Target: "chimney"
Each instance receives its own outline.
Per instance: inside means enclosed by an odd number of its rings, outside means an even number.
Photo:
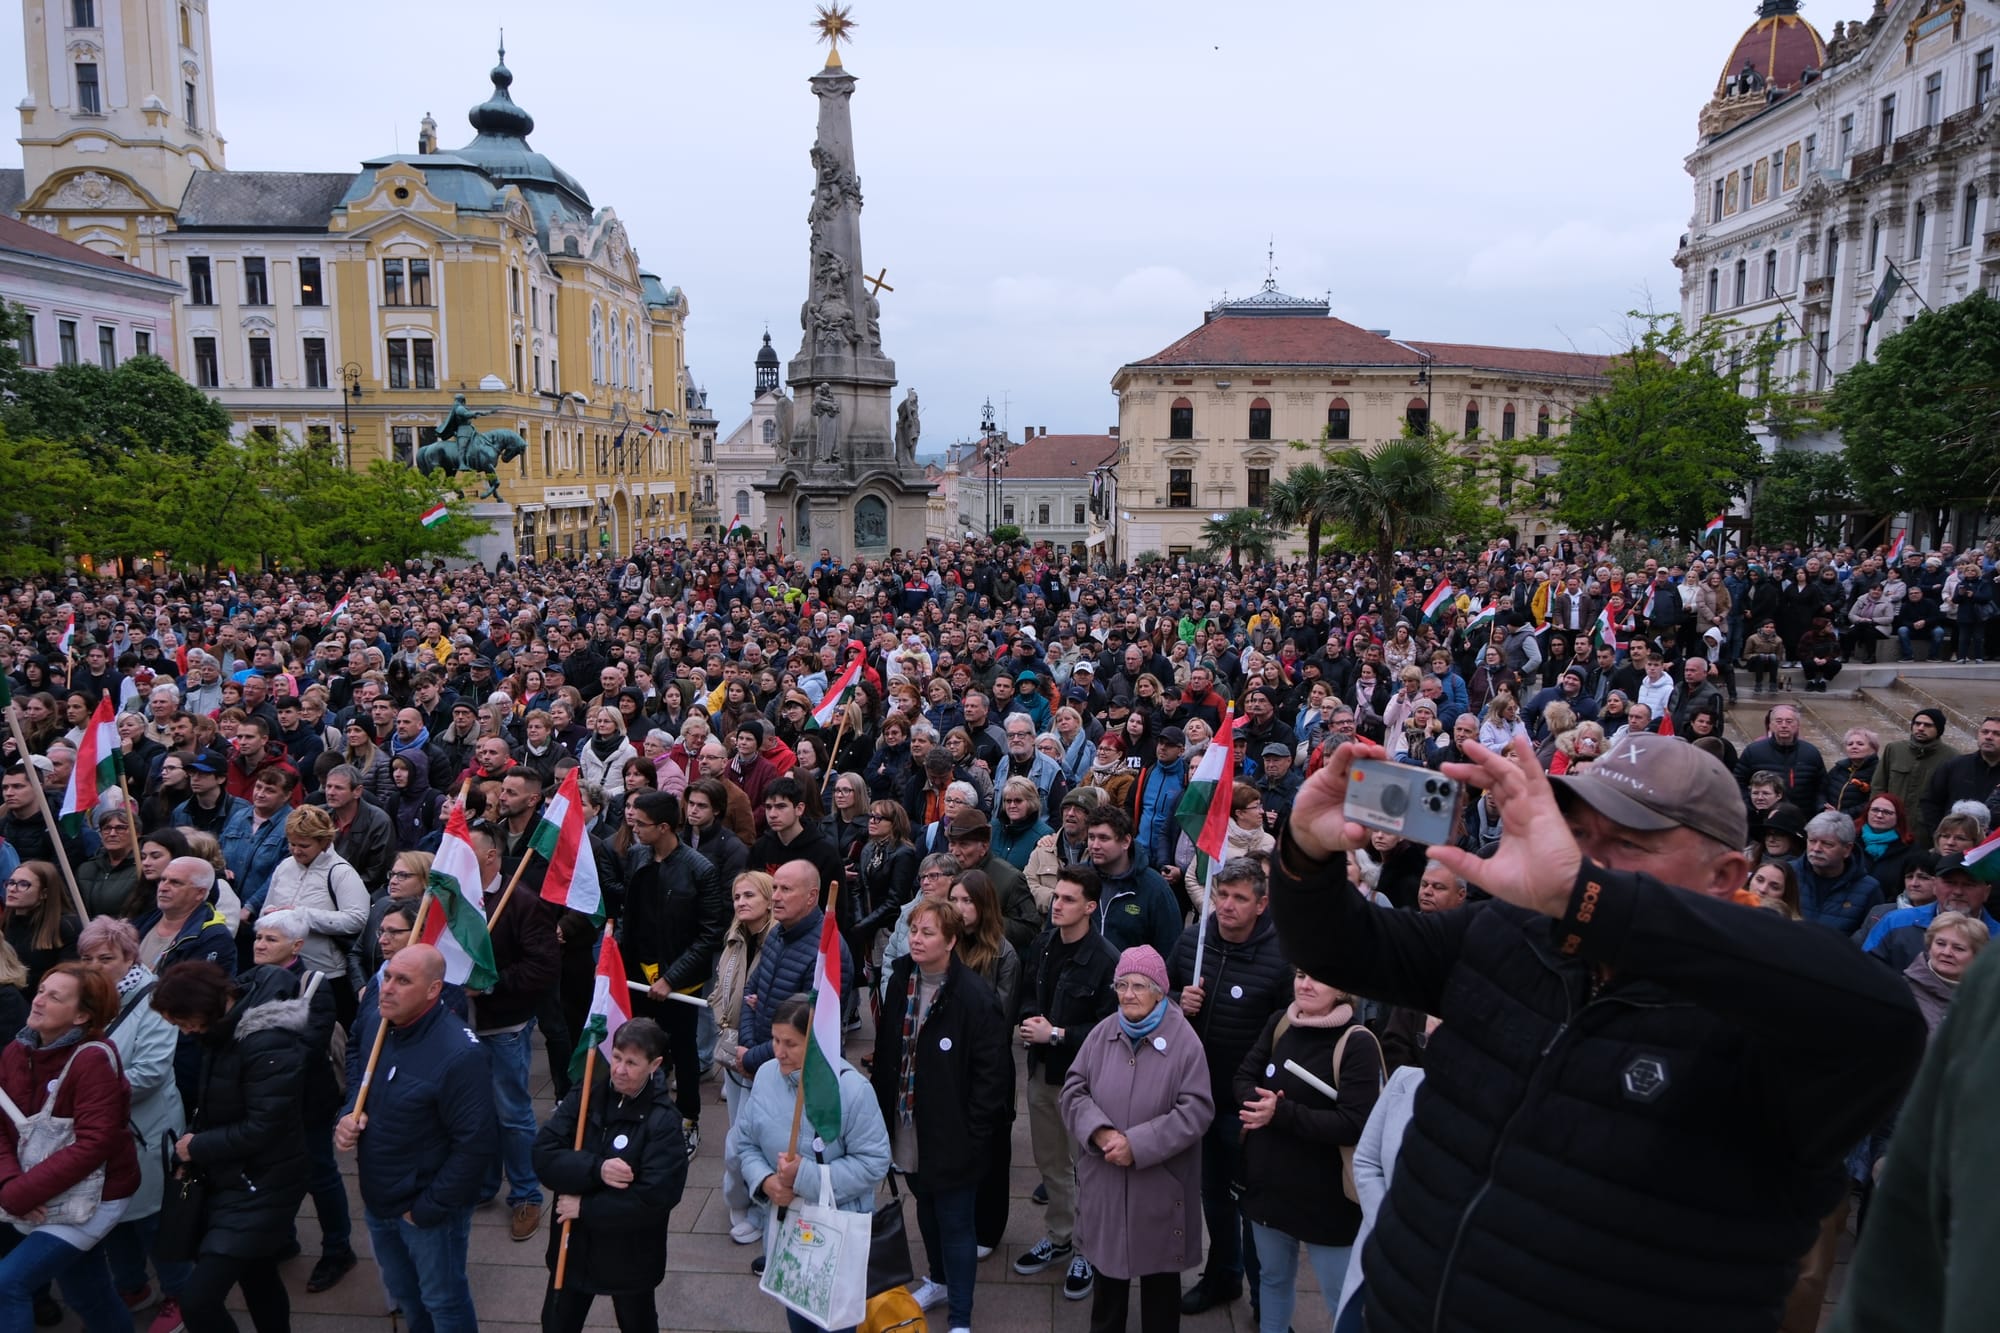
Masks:
[[[1115,439],[1119,437],[1119,428],[1116,424],[1107,429],[1108,436]]]
[[[437,150],[437,124],[428,111],[420,123],[420,130],[418,138],[418,154],[423,155],[434,155]]]

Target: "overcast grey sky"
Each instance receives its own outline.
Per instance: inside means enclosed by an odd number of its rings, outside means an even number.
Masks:
[[[1679,0],[1672,5],[1582,0],[1233,1],[1019,0],[1007,5],[855,0],[854,111],[866,262],[897,289],[883,296],[884,347],[925,400],[925,451],[972,431],[988,394],[1013,425],[1094,433],[1116,422],[1111,373],[1186,333],[1215,298],[1257,289],[1274,235],[1279,285],[1293,294],[1331,293],[1335,315],[1402,336],[1590,350],[1613,348],[1631,306],[1678,307],[1673,251],[1692,206],[1682,159],[1694,144],[1696,116],[1756,6],[1749,0]],[[414,143],[420,117],[432,111],[447,149],[471,138],[464,111],[488,95],[495,29],[505,24],[514,95],[538,122],[532,141],[623,219],[647,267],[689,294],[691,363],[726,431],[744,414],[754,353],[767,320],[782,357],[798,348],[815,103],[805,82],[823,63],[806,0],[576,0],[565,2],[219,0],[211,6],[220,120],[231,168],[337,170]],[[0,24],[0,93],[18,102],[24,77],[18,24]],[[1807,7],[1822,32],[1868,5]]]

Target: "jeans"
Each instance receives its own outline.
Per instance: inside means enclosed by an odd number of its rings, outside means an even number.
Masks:
[[[1930,645],[1928,660],[1936,660],[1942,655],[1945,633],[1944,626],[1933,621],[1930,628],[1916,632],[1918,638],[1927,640]],[[1896,631],[1903,661],[1913,660],[1913,635],[1910,626],[1899,626]]]
[[[544,1201],[531,1159],[538,1125],[529,1088],[535,1023],[531,1020],[520,1031],[479,1034],[479,1041],[489,1049],[497,1116],[501,1133],[500,1152],[488,1169],[483,1197],[489,1197],[498,1192],[503,1166],[509,1186],[507,1202],[510,1208],[529,1202],[539,1205]]]
[[[0,1246],[8,1250],[0,1260],[0,1329],[26,1331],[36,1327],[33,1315],[34,1292],[60,1278],[62,1300],[78,1316],[88,1333],[131,1333],[134,1322],[113,1287],[101,1245],[84,1252],[51,1235],[36,1233],[23,1237],[10,1225],[0,1226]]]
[[[383,1285],[400,1310],[411,1333],[477,1333],[478,1323],[467,1273],[467,1266],[472,1210],[468,1207],[453,1210],[444,1223],[435,1227],[420,1227],[399,1217],[387,1218],[366,1212],[365,1219]]]
[[[920,1172],[907,1178],[917,1202],[917,1216],[932,1281],[941,1275],[948,1289],[949,1328],[971,1327],[977,1261],[974,1217],[977,1194],[977,1184],[946,1190],[929,1189]]]
[[[169,1296],[178,1296],[194,1265],[183,1261],[170,1262],[151,1258],[160,1215],[156,1212],[145,1217],[119,1223],[100,1245],[108,1264],[114,1285],[119,1291],[138,1291],[147,1285],[147,1266],[150,1258],[163,1292]]]
[[[1251,1237],[1251,1224],[1242,1215],[1231,1190],[1241,1150],[1241,1123],[1234,1115],[1218,1116],[1203,1137],[1201,1165],[1202,1207],[1211,1243],[1202,1276],[1224,1282],[1247,1278],[1253,1289],[1259,1277],[1258,1255]]]
[[[352,1251],[352,1228],[347,1193],[339,1168],[333,1143],[334,1120],[329,1119],[321,1123],[309,1118],[304,1127],[309,1170],[309,1188],[322,1238],[322,1255],[335,1255]]]
[[[700,1062],[697,1047],[697,1030],[699,1014],[708,1011],[705,1005],[698,1009],[678,1000],[658,1001],[639,996],[634,1014],[653,1019],[663,1028],[668,1040],[667,1060],[674,1078],[674,1101],[684,1120],[699,1123],[701,1108]]]
[[[1260,1286],[1261,1295],[1259,1333],[1287,1333],[1295,1307],[1300,1242],[1288,1234],[1261,1224],[1252,1224],[1254,1243],[1261,1267]],[[1345,1279],[1350,1247],[1306,1244],[1304,1248],[1331,1317]]]
[[[187,1333],[237,1333],[237,1323],[223,1305],[230,1291],[241,1284],[247,1310],[258,1333],[287,1333],[290,1328],[289,1300],[276,1257],[245,1258],[208,1254],[195,1261],[191,1275],[178,1298]]]

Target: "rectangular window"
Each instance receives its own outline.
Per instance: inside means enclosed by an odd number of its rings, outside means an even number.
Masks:
[[[1343,404],[1328,408],[1328,438],[1332,440],[1346,440],[1350,438],[1351,418],[1350,409]]]
[[[1879,220],[1871,221],[1867,257],[1867,271],[1873,273],[1878,265],[1880,249],[1881,227]]]
[[[1718,310],[1719,296],[1719,274],[1717,270],[1711,269],[1708,274],[1706,301],[1706,313],[1714,313]]]
[[[1896,95],[1892,93],[1881,98],[1878,120],[1878,144],[1885,147],[1893,142],[1896,122]]]
[[[179,23],[180,41],[183,46],[192,49],[193,25],[189,6],[184,3],[179,6]]]
[[[1043,526],[1048,526],[1051,521],[1051,507],[1047,504],[1040,504],[1037,509],[1037,522]]]
[[[1264,509],[1269,504],[1270,472],[1269,468],[1248,468],[1247,473],[1247,483],[1246,496],[1249,507],[1257,509]]]
[[[431,265],[428,259],[411,259],[409,263],[409,303],[418,306],[428,306],[432,304],[431,295]]]
[[[1855,119],[1852,113],[1841,117],[1839,124],[1839,161],[1844,165],[1851,158]]]
[[[22,313],[21,334],[17,344],[22,365],[31,367],[38,365],[37,336],[35,320],[33,314]]]
[[[1249,438],[1253,440],[1271,440],[1271,410],[1268,406],[1260,407],[1252,406],[1249,415]]]
[[[1711,203],[1711,223],[1722,221],[1724,214],[1724,183],[1718,179],[1714,184]]]
[[[1193,495],[1192,468],[1174,468],[1169,471],[1168,507],[1177,508],[1191,508],[1193,504]]]
[[[1927,127],[1937,124],[1942,118],[1943,94],[1943,72],[1935,72],[1926,77],[1923,93],[1923,116],[1922,125]]]
[[[109,326],[98,326],[98,356],[100,367],[108,371],[115,369],[117,362],[116,339],[116,328]]]
[[[309,448],[330,448],[332,444],[332,428],[328,425],[307,425],[306,430],[306,442]]]
[[[397,259],[390,259],[383,262],[383,304],[390,306],[401,306],[405,304],[405,270],[404,261]]]
[[[214,304],[212,274],[210,260],[205,257],[190,257],[188,263],[189,305],[210,306]]]
[[[1827,361],[1829,346],[1829,333],[1823,329],[1816,336],[1816,356],[1813,374],[1814,389],[1824,389],[1827,381]]]
[[[1995,49],[1989,47],[1976,54],[1975,62],[1973,101],[1975,106],[1982,109],[1993,93],[1995,76]]]
[[[95,0],[72,0],[72,26],[79,28],[91,28],[96,26],[95,13]]]
[[[509,275],[510,283],[510,312],[515,315],[520,314],[521,304],[521,292],[520,273],[518,269],[510,269]]]
[[[513,384],[516,392],[521,387],[523,380],[523,349],[519,343],[515,343],[512,350],[513,356]]]
[[[1777,251],[1768,251],[1765,256],[1764,273],[1764,299],[1770,299],[1778,295],[1778,277],[1779,265]]]
[[[61,320],[58,325],[59,335],[59,361],[62,366],[73,366],[78,363],[77,323],[72,320]]]
[[[245,257],[244,263],[245,305],[262,306],[270,304],[266,261],[260,257]]]
[[[146,356],[152,354],[152,338],[150,332],[142,330],[134,331],[134,355],[139,356]]]
[[[1016,510],[1013,502],[1008,502],[1003,505],[1002,514],[1004,524],[1014,524],[1016,520]]]
[[[1735,263],[1733,291],[1733,305],[1739,307],[1746,303],[1748,295],[1747,272],[1747,261],[1740,259]]]
[[[321,267],[319,259],[311,257],[301,257],[298,262],[301,306],[321,306],[325,304],[321,275]]]
[[[433,340],[425,338],[411,340],[413,369],[413,387],[420,389],[433,389],[437,388],[433,346]]]
[[[1805,176],[1809,178],[1815,169],[1817,149],[1817,135],[1807,135],[1804,141],[1803,154],[1803,169]]]
[[[1921,258],[1927,231],[1927,210],[1924,204],[1919,203],[1914,206],[1911,230],[1912,236],[1911,255],[1913,259]]]
[[[541,314],[540,295],[538,289],[530,285],[529,308],[532,329],[539,330],[541,326]]]
[[[101,114],[101,101],[97,64],[88,62],[75,64],[78,109],[81,113],[93,115]]]
[[[196,84],[192,81],[184,81],[184,121],[189,128],[198,128],[200,120],[199,113],[199,99]]]
[[[258,388],[271,388],[274,382],[271,343],[269,338],[253,337],[248,339],[252,386]]]
[[[388,388],[393,389],[409,389],[409,350],[408,341],[404,339],[390,339],[387,344],[388,358]]]
[[[1083,502],[1078,502],[1073,505],[1073,525],[1082,526],[1086,521],[1085,514],[1085,506]]]
[[[304,340],[303,362],[307,387],[323,389],[329,387],[328,367],[325,340],[320,338],[309,338]]]
[[[216,339],[212,337],[198,337],[193,340],[196,375],[196,383],[198,387],[211,389],[219,387],[219,370]]]
[[[1962,217],[1959,243],[1961,247],[1968,247],[1973,244],[1976,234],[1978,191],[1976,185],[1966,185],[1961,204]]]
[[[392,446],[393,462],[407,466],[413,463],[415,448],[415,429],[407,426],[397,426],[392,428]]]
[[[1169,438],[1177,440],[1191,440],[1194,436],[1194,408],[1183,401],[1174,404],[1170,410],[1170,425]]]
[[[535,392],[541,392],[543,387],[542,380],[542,361],[540,357],[532,358],[533,388]]]

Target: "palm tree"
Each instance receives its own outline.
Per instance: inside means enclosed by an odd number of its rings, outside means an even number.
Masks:
[[[1202,539],[1205,552],[1212,557],[1226,552],[1229,566],[1233,569],[1239,567],[1239,555],[1246,552],[1254,562],[1262,562],[1278,538],[1268,514],[1260,510],[1243,508],[1203,521]]]
[[[1380,604],[1385,614],[1392,603],[1395,552],[1418,541],[1442,536],[1452,508],[1452,470],[1456,462],[1432,441],[1419,437],[1390,442],[1372,454],[1359,450],[1344,451],[1329,459],[1324,491],[1326,517],[1348,528],[1359,541],[1372,544],[1376,563]]]
[[[1267,497],[1271,518],[1278,524],[1290,527],[1305,525],[1309,576],[1316,577],[1323,526],[1331,519],[1327,497],[1329,470],[1314,462],[1297,467],[1271,486]]]

